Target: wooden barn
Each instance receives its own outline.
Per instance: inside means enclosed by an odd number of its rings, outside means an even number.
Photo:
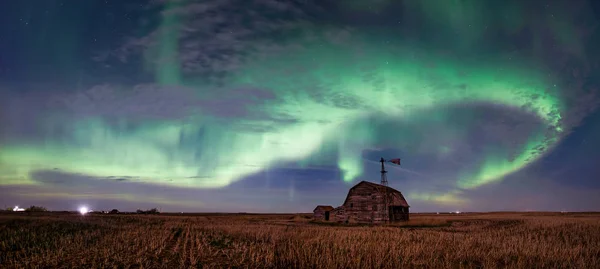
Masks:
[[[330,214],[333,209],[335,209],[331,206],[327,205],[318,205],[313,211],[313,215],[314,219],[320,220],[329,221],[331,217]]]
[[[409,206],[401,192],[390,187],[366,181],[361,181],[350,189],[344,202],[342,205],[330,211],[331,220],[339,222],[356,223],[380,223],[401,221],[405,221],[409,220]],[[319,207],[314,209],[316,212]],[[320,218],[322,221],[326,218]]]

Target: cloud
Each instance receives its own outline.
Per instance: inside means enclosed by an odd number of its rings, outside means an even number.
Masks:
[[[242,88],[220,89],[167,86],[161,86],[153,84],[139,84],[130,89],[116,86],[100,85],[85,91],[69,95],[59,101],[70,113],[89,117],[95,117],[102,116],[118,118],[170,120],[184,119],[195,114],[208,114],[216,117],[227,118],[253,118],[250,108],[258,106],[263,102],[275,99],[275,95],[270,91],[254,88]]]
[[[352,29],[347,27],[337,27],[314,24],[314,17],[327,18],[330,12],[315,3],[262,0],[245,1],[237,0],[227,0],[225,1],[189,1],[184,4],[168,4],[164,1],[159,4],[167,6],[160,15],[162,21],[161,25],[146,35],[139,37],[132,37],[120,47],[112,51],[100,53],[96,60],[102,62],[115,58],[125,61],[142,57],[146,63],[157,75],[164,72],[180,72],[187,77],[202,77],[205,83],[220,85],[228,80],[230,75],[244,68],[248,62],[255,62],[274,55],[288,55],[302,51],[306,42],[322,42],[342,45],[350,39]],[[177,64],[168,67],[164,64],[165,60],[171,61],[176,60]],[[179,33],[178,37],[172,36],[167,37],[168,33]],[[171,17],[178,22],[171,23]]]
[[[331,172],[326,168],[318,167],[312,170],[284,169],[276,169],[269,172],[271,176],[271,184],[266,184],[264,177],[252,176],[225,189],[209,190],[190,189],[125,181],[117,181],[113,179],[122,177],[101,178],[58,171],[37,171],[32,174],[34,185],[4,185],[0,190],[0,203],[24,205],[33,204],[43,205],[55,210],[69,208],[75,209],[82,204],[90,205],[93,209],[102,210],[118,209],[122,211],[132,211],[138,208],[159,207],[167,211],[218,212],[311,212],[314,202],[342,200],[347,188],[343,182],[329,179]],[[322,199],[323,193],[336,194],[331,198]],[[325,171],[317,181],[314,176],[319,171]],[[310,175],[310,171],[317,172]]]
[[[269,118],[270,116],[264,114],[264,111],[251,111],[266,102],[273,101],[277,98],[273,92],[266,90],[254,88],[234,88],[232,89],[224,89],[214,90],[212,94],[198,101],[198,105],[201,111],[218,117],[244,119]]]
[[[133,121],[156,120],[181,120],[197,113],[200,102],[193,90],[183,87],[171,87],[148,84],[141,84],[130,88],[108,85],[98,85],[84,91],[69,91],[65,89],[47,90],[43,87],[31,92],[21,93],[15,92],[7,95],[6,104],[0,107],[0,121],[3,127],[0,131],[0,135],[4,135],[8,139],[58,139],[70,135],[71,127],[79,121],[97,118],[102,118],[107,120],[122,119]]]
[[[129,88],[124,86],[104,84],[80,91],[54,90],[50,91],[38,90],[24,93],[12,92],[3,93],[6,97],[1,100],[0,115],[0,142],[12,140],[60,140],[73,135],[74,129],[79,124],[100,119],[109,127],[121,128],[124,121],[133,129],[137,125],[154,121],[185,121],[198,115],[215,117],[225,121],[243,121],[233,127],[242,130],[268,131],[276,124],[290,124],[296,122],[294,118],[281,114],[270,114],[260,108],[263,103],[276,101],[277,98],[272,91],[250,87],[238,87],[226,89],[200,88],[169,86],[161,86],[154,84],[140,84]]]
[[[247,50],[270,50],[276,47],[275,43],[262,44],[255,42],[257,37],[297,29],[306,16],[297,3],[290,3],[278,1],[262,0],[249,1],[228,0],[224,1],[194,1],[181,5],[168,8],[162,13],[162,17],[175,16],[184,22],[167,31],[180,31],[179,45],[184,49],[178,53],[182,68],[186,73],[205,74],[213,75],[236,70],[245,60]],[[163,28],[159,28],[147,35],[140,38],[132,38],[121,47],[113,52],[105,53],[97,60],[105,60],[107,54],[125,60],[131,57],[139,55],[145,51],[154,51],[161,43],[161,37]],[[151,53],[150,62],[157,62],[157,55]]]
[[[550,178],[544,178],[537,175],[520,174],[512,176],[508,179],[500,183],[487,186],[480,188],[476,191],[468,192],[464,195],[471,200],[469,207],[472,210],[517,210],[521,211],[530,210],[561,211],[563,210],[570,211],[592,211],[597,210],[596,206],[600,201],[600,197],[597,196],[598,189],[561,184]]]
[[[149,84],[141,84],[129,89],[122,87],[106,85],[97,85],[87,90],[74,93],[66,93],[59,97],[54,97],[53,102],[57,107],[67,110],[69,114],[77,115],[83,118],[90,117],[109,117],[130,118],[153,119],[180,119],[190,115],[198,104],[198,99],[192,90],[184,87],[160,86]]]
[[[414,212],[427,211],[551,211],[597,211],[596,205],[600,200],[596,194],[600,190],[597,185],[583,184],[573,184],[573,181],[586,182],[594,179],[581,173],[553,173],[546,169],[542,171],[530,168],[518,173],[507,176],[504,180],[489,184],[470,190],[457,190],[451,186],[437,185],[444,182],[438,178],[433,180],[429,177],[412,175],[399,169],[397,170],[389,166],[388,180],[390,180],[390,185],[402,191],[405,195]],[[560,177],[569,177],[571,180],[565,180]]]
[[[114,180],[120,182],[127,181],[133,179],[137,179],[137,177],[127,176],[110,176],[105,178],[112,180]]]
[[[253,175],[246,177],[242,180],[232,183],[228,188],[236,189],[251,190],[261,189],[270,191],[275,190],[286,190],[293,187],[296,192],[305,192],[309,193],[317,189],[322,189],[340,182],[340,170],[335,166],[319,165],[311,166],[313,165],[304,166],[289,164],[282,164],[272,168],[264,167],[262,171]]]
[[[58,199],[61,197],[65,199],[72,199],[76,198],[81,200],[90,199],[95,199],[108,200],[109,202],[116,203],[123,201],[143,203],[152,203],[160,205],[180,206],[185,208],[196,207],[198,211],[207,210],[219,210],[218,204],[225,201],[218,195],[231,195],[231,191],[214,192],[189,189],[178,187],[170,187],[163,185],[156,185],[130,181],[133,177],[114,176],[104,178],[72,173],[57,171],[46,171],[45,170],[32,172],[31,177],[34,181],[34,185],[26,188],[21,188],[14,186],[4,186],[8,189],[17,189],[21,190],[25,193],[39,193],[54,199]]]
[[[30,90],[25,90],[17,86],[12,88],[8,86],[0,97],[0,144],[4,140],[12,140],[13,138],[28,139],[38,138],[38,134],[42,132],[44,120],[39,116],[44,115],[48,116],[55,112],[52,107],[52,103],[47,101],[54,97],[54,92],[43,90],[46,88],[38,88],[34,91]],[[61,130],[55,130],[58,132]]]

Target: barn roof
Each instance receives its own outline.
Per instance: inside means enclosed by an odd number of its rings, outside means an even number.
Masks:
[[[319,205],[312,211],[315,211],[319,209],[322,210],[326,211],[330,211],[334,209],[332,206],[328,205]]]
[[[349,197],[351,190],[361,185],[364,185],[372,188],[376,192],[385,192],[387,189],[388,195],[394,196],[398,199],[399,205],[407,207],[409,207],[409,206],[406,200],[400,191],[390,187],[375,183],[366,181],[361,181],[352,187],[348,192],[346,199],[345,198],[344,203],[345,205]]]

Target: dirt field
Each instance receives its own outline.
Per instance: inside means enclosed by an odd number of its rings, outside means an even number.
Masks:
[[[58,268],[76,267],[83,268],[331,268],[575,268],[600,268],[600,214],[519,213],[437,215],[411,215],[411,221],[397,226],[380,227],[358,226],[345,226],[313,223],[307,215],[195,215],[191,216],[165,215],[152,216],[118,215],[31,214],[0,214],[0,268]]]

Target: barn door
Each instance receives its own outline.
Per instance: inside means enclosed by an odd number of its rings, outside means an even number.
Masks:
[[[394,221],[403,220],[404,218],[405,213],[404,212],[404,207],[400,206],[390,206],[389,209],[389,217],[390,221]]]
[[[325,214],[325,220],[328,221],[330,217],[330,211],[326,211]]]

